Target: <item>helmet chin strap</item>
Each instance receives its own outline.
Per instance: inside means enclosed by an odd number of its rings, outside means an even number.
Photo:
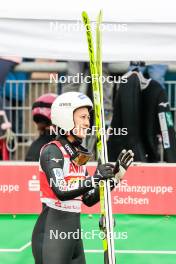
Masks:
[[[75,140],[71,143],[76,147],[77,147],[81,145],[83,140],[74,134],[73,133],[71,130],[70,133],[73,137],[74,139]]]
[[[82,143],[83,140],[82,139],[78,137],[74,134],[73,133],[71,130],[70,133],[71,137],[72,135],[73,141],[71,141],[71,144],[76,147],[79,147]],[[61,135],[58,131],[58,137],[57,135],[56,139],[60,137],[61,136],[67,138],[69,138],[69,135],[65,134],[66,135]]]

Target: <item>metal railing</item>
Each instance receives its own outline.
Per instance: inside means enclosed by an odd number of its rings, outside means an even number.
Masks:
[[[21,81],[6,81],[9,83],[10,91],[7,96],[3,93],[3,108],[6,112],[7,116],[9,120],[12,124],[12,129],[15,133],[17,141],[17,145],[15,151],[10,152],[10,160],[24,160],[28,149],[31,144],[38,134],[36,127],[32,119],[32,114],[31,114],[33,102],[41,95],[47,93],[58,93],[58,88],[57,84],[51,83],[47,80],[25,80]],[[18,98],[18,86],[22,84],[23,90],[23,100],[18,100],[14,98],[14,93],[13,89],[17,90],[16,91],[16,98]],[[14,148],[13,143],[11,148]]]

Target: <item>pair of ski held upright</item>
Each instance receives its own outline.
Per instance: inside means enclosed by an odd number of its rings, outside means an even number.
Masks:
[[[90,63],[90,68],[92,79],[92,84],[94,104],[95,114],[95,120],[97,131],[97,155],[103,164],[108,162],[107,148],[106,141],[106,135],[101,134],[102,128],[105,132],[105,123],[103,101],[103,88],[101,79],[102,73],[102,41],[101,28],[100,30],[102,19],[102,11],[99,12],[96,23],[96,57],[94,50],[93,38],[91,28],[91,24],[88,16],[85,10],[82,14],[83,21],[86,29],[88,47]],[[101,212],[100,225],[101,230],[104,232],[103,246],[104,254],[104,264],[116,264],[115,253],[115,249],[113,235],[113,228],[114,222],[112,212],[111,192],[110,188],[110,184],[107,182],[103,182],[100,186],[100,208]]]

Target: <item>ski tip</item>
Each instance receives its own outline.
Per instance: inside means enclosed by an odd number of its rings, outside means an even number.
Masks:
[[[86,11],[82,11],[82,17],[84,24],[87,24],[89,22],[89,18],[87,12]]]
[[[103,12],[101,8],[97,16],[97,23],[100,23],[98,24],[102,23]]]
[[[100,22],[102,22],[103,12],[103,10],[101,8],[99,12]]]
[[[82,11],[82,17],[87,16],[87,12],[86,11]]]

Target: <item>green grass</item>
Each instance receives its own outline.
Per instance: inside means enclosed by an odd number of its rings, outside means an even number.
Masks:
[[[116,253],[117,259],[117,264],[176,264],[176,254],[160,254],[164,251],[176,251],[176,216],[157,216],[125,215],[116,215],[116,225],[115,230],[116,234],[115,245],[116,250],[120,250],[120,253]],[[0,264],[34,264],[30,246],[27,247],[19,252],[12,252],[13,248],[18,250],[29,242],[30,242],[33,228],[37,218],[37,215],[0,215]],[[99,215],[92,215],[92,218],[88,215],[82,215],[81,218],[83,233],[90,232],[89,235],[94,230],[99,230]],[[93,239],[84,239],[84,246],[85,250],[102,250],[102,243],[97,234]],[[87,264],[103,263],[103,252],[86,252]],[[154,253],[146,254],[147,252],[140,253],[141,249],[143,251],[157,251]],[[126,250],[131,250],[131,254],[127,254]],[[138,250],[138,252],[134,254],[134,250]],[[5,252],[8,248],[9,252]]]

